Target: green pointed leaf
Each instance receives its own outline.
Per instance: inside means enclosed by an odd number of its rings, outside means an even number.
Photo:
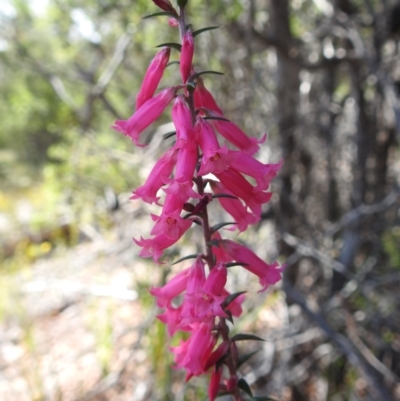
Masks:
[[[192,77],[193,80],[200,76],[204,74],[211,74],[220,75],[224,75],[224,73],[216,71],[208,70],[204,71],[202,71],[194,74]]]
[[[239,198],[233,195],[227,194],[214,194],[216,195],[212,195],[213,200],[214,199],[219,198],[227,198],[236,199],[238,200]]]
[[[160,12],[158,12],[150,14],[146,16],[142,17],[142,19],[147,19],[160,16],[168,16],[178,20],[179,18],[178,16],[172,13],[164,11]]]
[[[172,60],[174,61],[170,61],[167,65],[168,68],[170,66],[176,64],[180,65],[180,61],[176,60]]]
[[[175,135],[176,135],[176,131],[173,131],[169,132],[163,135],[163,139],[165,140]]]
[[[238,382],[238,387],[251,397],[253,397],[252,392],[249,385],[248,384],[245,380],[246,379],[240,378]]]
[[[230,120],[223,117],[213,116],[206,116],[202,118],[205,120],[218,120],[227,122],[231,122]]]
[[[172,263],[172,265],[174,265],[186,260],[190,259],[194,259],[198,257],[198,254],[190,254],[192,255],[188,255],[184,257],[183,257]]]
[[[235,222],[223,222],[225,223],[220,223],[215,225],[211,228],[211,232],[213,233],[217,231],[221,228],[228,225],[238,224]]]
[[[195,37],[200,34],[207,31],[214,30],[222,27],[220,26],[209,26],[211,27],[207,27],[197,30],[192,33],[193,35],[193,37]]]
[[[226,297],[222,304],[221,303],[222,308],[225,308],[238,297],[241,295],[246,293],[246,291],[240,291],[242,292],[233,293]]]
[[[245,267],[249,265],[245,263],[235,262],[230,262],[232,263],[227,263],[224,265],[228,268],[232,267],[239,266]]]
[[[265,341],[265,340],[259,337],[252,334],[248,334],[242,333],[244,334],[239,334],[235,335],[232,339],[232,341],[243,341],[250,340],[261,341]]]
[[[224,319],[226,319],[233,325],[234,325],[233,316],[231,311],[227,310],[223,311],[229,316]]]
[[[246,362],[253,356],[261,350],[255,350],[257,351],[252,351],[254,352],[244,354],[239,357],[238,362],[236,367],[237,369]]]
[[[167,43],[163,43],[159,45],[156,46],[156,48],[164,47],[168,47],[173,48],[181,52],[182,45],[178,43],[168,42]]]

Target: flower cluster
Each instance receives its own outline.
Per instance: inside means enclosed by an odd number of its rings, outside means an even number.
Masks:
[[[187,1],[178,1],[179,9],[178,13],[169,0],[152,0],[162,11],[159,15],[168,15],[173,22],[170,26],[179,26],[181,35],[179,69],[182,82],[175,86],[156,92],[168,63],[171,51],[170,47],[165,47],[156,54],[147,71],[136,99],[136,112],[127,120],[117,120],[112,127],[127,136],[138,146],[144,146],[140,138],[143,131],[159,118],[166,108],[172,103],[172,120],[176,129],[176,140],[172,147],[157,161],[144,184],[133,192],[132,198],[159,205],[161,209],[160,214],[151,216],[154,222],[149,238],[133,239],[141,248],[141,257],[151,257],[158,263],[165,250],[177,242],[194,222],[203,226],[205,252],[196,256],[192,266],[180,272],[162,287],[149,290],[164,311],[157,317],[167,325],[170,336],[179,331],[188,332],[188,339],[171,348],[177,366],[186,369],[187,380],[194,376],[203,374],[212,369],[209,391],[210,400],[214,400],[219,391],[231,393],[237,401],[242,399],[237,372],[237,351],[235,337],[230,338],[227,322],[242,314],[243,293],[230,294],[226,288],[228,266],[240,265],[258,277],[263,291],[280,279],[283,268],[276,263],[268,264],[246,247],[236,242],[222,238],[218,231],[224,224],[210,226],[207,209],[216,200],[234,220],[230,230],[243,231],[260,220],[262,205],[270,200],[271,194],[268,190],[271,181],[280,169],[281,164],[263,164],[253,157],[266,138],[265,134],[260,140],[248,137],[237,125],[227,119],[211,94],[206,88],[200,75],[193,66],[195,33],[186,25],[184,8]],[[227,368],[224,374],[224,364]]]

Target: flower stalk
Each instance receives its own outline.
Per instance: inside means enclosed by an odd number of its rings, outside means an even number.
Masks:
[[[222,238],[218,230],[229,224],[231,231],[237,229],[241,232],[259,221],[262,207],[271,197],[268,187],[282,164],[262,164],[253,157],[266,138],[257,139],[248,137],[239,127],[225,118],[221,109],[197,72],[193,63],[195,55],[195,36],[187,24],[186,13],[187,0],[178,0],[178,13],[169,0],[152,0],[166,15],[172,16],[179,26],[181,45],[171,44],[181,50],[179,70],[182,82],[155,94],[169,59],[170,50],[167,46],[159,52],[150,64],[137,97],[136,111],[129,119],[116,121],[112,127],[127,136],[139,147],[145,146],[139,140],[141,133],[160,116],[173,100],[172,119],[176,129],[176,142],[154,166],[145,184],[134,191],[132,198],[159,205],[162,209],[160,214],[151,216],[154,222],[149,238],[133,239],[141,248],[140,257],[152,257],[157,264],[165,250],[176,243],[194,223],[201,224],[205,251],[195,256],[195,262],[170,280],[165,286],[149,290],[163,312],[157,317],[167,325],[170,336],[180,331],[189,333],[189,337],[171,350],[175,357],[175,365],[186,370],[186,381],[192,377],[210,373],[209,398],[213,401],[221,393],[231,394],[235,401],[253,400],[249,386],[240,377],[238,352],[236,341],[259,339],[254,336],[246,334],[231,337],[228,321],[233,324],[233,317],[241,316],[244,293],[232,294],[225,288],[230,265],[239,265],[258,277],[263,291],[280,279],[283,268],[276,263],[268,264],[246,247],[234,241]],[[208,208],[213,206],[217,200],[234,221],[211,226]],[[245,176],[252,178],[257,184],[252,184]],[[204,178],[210,174],[214,178]]]

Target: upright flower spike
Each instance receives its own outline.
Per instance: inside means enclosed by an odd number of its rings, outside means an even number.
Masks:
[[[150,290],[162,312],[156,317],[166,325],[170,337],[179,331],[185,333],[186,340],[171,349],[177,367],[186,369],[186,381],[193,376],[211,373],[208,391],[210,400],[214,401],[219,393],[229,393],[235,401],[244,401],[238,371],[239,360],[238,349],[227,322],[243,313],[244,291],[233,294],[226,289],[230,262],[235,261],[258,277],[263,290],[280,279],[283,268],[276,263],[269,265],[249,249],[233,241],[222,238],[219,229],[227,224],[215,224],[210,221],[209,207],[215,206],[214,198],[218,198],[221,205],[236,220],[232,227],[243,231],[259,220],[262,205],[270,200],[271,194],[266,192],[271,180],[278,172],[280,164],[263,164],[252,157],[266,137],[259,140],[250,138],[236,125],[223,119],[223,112],[193,68],[194,42],[186,16],[187,0],[177,0],[179,15],[169,0],[152,0],[163,12],[155,14],[170,17],[170,26],[179,28],[181,37],[180,72],[183,83],[164,90],[155,95],[169,59],[170,49],[166,47],[156,55],[149,66],[137,97],[135,113],[127,120],[117,120],[112,128],[131,138],[137,146],[145,146],[139,141],[141,132],[157,119],[172,100],[176,97],[172,110],[172,119],[176,129],[176,141],[170,148],[154,165],[145,183],[133,192],[132,199],[142,198],[146,202],[162,206],[161,213],[150,215],[155,223],[150,232],[151,238],[133,239],[141,247],[140,256],[151,257],[157,263],[165,250],[176,243],[194,222],[202,227],[204,243],[202,252],[182,258],[177,263],[194,256],[196,260],[191,267],[184,269],[164,285]],[[225,144],[220,145],[220,135],[239,150],[232,150]],[[163,205],[159,205],[161,189],[165,192]],[[216,117],[210,124],[203,116]],[[210,173],[217,179],[202,178]],[[244,176],[256,181],[256,185],[250,183]],[[196,79],[196,84],[188,83],[189,78]],[[207,192],[209,183],[213,194]]]
[[[183,40],[180,59],[180,71],[183,83],[186,83],[190,75],[192,68],[192,63],[194,51],[194,40],[191,30],[187,30],[183,37]]]
[[[146,73],[144,78],[140,89],[136,98],[136,111],[147,101],[152,98],[160,82],[164,72],[169,60],[171,49],[168,47],[166,47],[159,52],[158,52],[151,62]]]
[[[162,91],[156,96],[145,103],[127,120],[117,120],[112,127],[115,130],[124,134],[132,139],[136,146],[143,147],[144,145],[139,143],[139,135],[157,119],[158,119],[168,105],[173,99],[177,89],[172,87]]]

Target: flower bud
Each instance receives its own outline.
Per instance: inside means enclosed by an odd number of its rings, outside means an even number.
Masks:
[[[172,14],[177,14],[176,11],[172,5],[169,0],[152,0],[155,5],[156,5],[163,10],[169,12],[174,13]]]
[[[146,101],[152,98],[157,88],[162,77],[169,60],[171,49],[168,47],[166,47],[159,52],[158,52],[150,64],[145,75],[144,79],[136,99],[136,110],[140,108]]]
[[[180,61],[180,70],[183,82],[186,83],[190,75],[192,68],[192,62],[194,51],[194,41],[192,33],[189,29],[184,35],[183,40]]]

